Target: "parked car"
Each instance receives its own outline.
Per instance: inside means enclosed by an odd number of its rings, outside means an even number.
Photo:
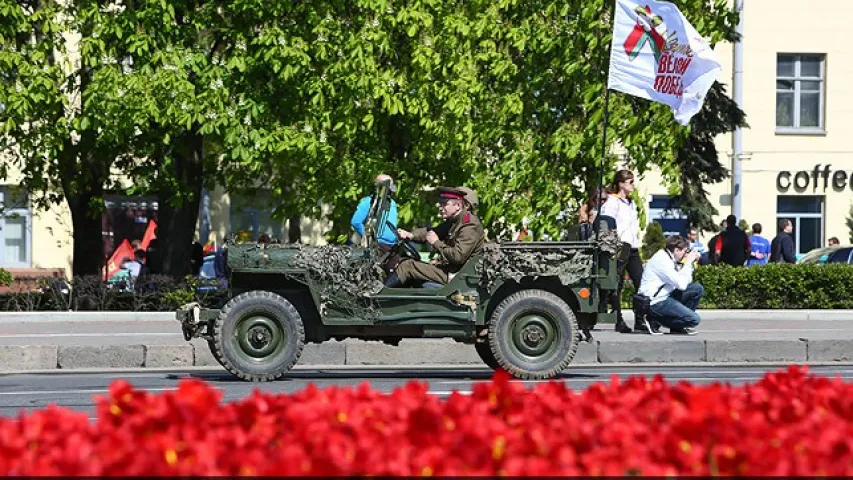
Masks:
[[[199,292],[205,292],[220,289],[227,289],[227,279],[223,277],[217,277],[215,262],[216,258],[216,254],[211,254],[204,257],[202,265],[199,274],[199,285],[196,290]]]
[[[798,264],[813,264],[836,263],[842,263],[853,264],[853,246],[843,246],[825,247],[814,249],[810,251],[797,261]]]

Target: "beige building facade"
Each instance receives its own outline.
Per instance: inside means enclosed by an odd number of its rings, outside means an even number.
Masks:
[[[853,77],[853,54],[846,41],[848,19],[853,17],[853,1],[829,0],[804,6],[791,0],[744,0],[743,74],[742,90],[743,106],[750,126],[742,132],[741,217],[751,224],[760,223],[768,240],[777,233],[776,224],[781,217],[794,221],[795,243],[798,254],[826,244],[830,237],[840,238],[842,244],[851,243],[845,221],[853,199],[853,99],[846,81]],[[70,276],[72,259],[71,222],[67,207],[60,205],[46,212],[33,210],[25,194],[15,198],[15,178],[0,187],[0,201],[6,212],[0,219],[0,267],[8,269],[64,269]],[[262,231],[279,238],[287,238],[287,222],[271,219],[266,207],[275,199],[244,201],[217,189],[205,194],[198,226],[199,240],[221,243],[226,234],[249,230],[255,239]],[[157,215],[155,198],[108,198],[109,215],[104,224],[105,247],[116,246],[122,238],[141,238],[148,220]],[[665,224],[664,230],[669,233],[684,233],[686,226],[677,213],[663,211],[669,195],[658,174],[650,171],[637,183],[645,198],[648,218]],[[716,222],[733,212],[731,181],[705,186],[720,214]],[[732,94],[734,47],[723,43],[716,48],[724,68],[719,78]],[[326,222],[302,220],[302,242],[322,244]],[[733,168],[732,135],[723,135],[717,141],[722,163]],[[705,241],[714,233],[706,232],[703,236]]]
[[[762,236],[771,239],[776,235],[778,219],[787,218],[793,221],[796,253],[803,254],[816,247],[825,246],[830,238],[837,237],[842,245],[850,244],[850,231],[845,224],[853,199],[853,99],[846,80],[853,78],[853,53],[846,41],[848,20],[853,14],[853,2],[831,0],[804,5],[791,0],[743,0],[742,97],[749,127],[742,130],[742,171],[740,217],[750,224],[759,223],[763,226]],[[680,233],[676,213],[661,211],[668,197],[659,175],[652,172],[639,181],[651,216],[666,224],[665,231]],[[734,211],[732,201],[732,181],[706,186],[712,202],[719,211],[718,223]],[[733,94],[734,50],[732,44],[721,44],[716,48],[724,69],[717,80],[726,84],[728,93]],[[721,160],[730,170],[734,171],[732,135],[723,135],[716,141]],[[706,242],[714,232],[707,232],[702,236]]]

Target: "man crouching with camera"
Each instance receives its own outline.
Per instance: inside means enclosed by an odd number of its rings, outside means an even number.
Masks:
[[[657,252],[648,262],[643,273],[638,297],[640,302],[646,304],[639,310],[645,310],[647,322],[642,322],[643,328],[639,330],[643,333],[660,334],[659,329],[661,325],[669,328],[671,334],[693,335],[697,333],[695,328],[700,322],[700,317],[695,311],[705,290],[699,283],[692,283],[695,262],[700,258],[700,252],[689,249],[689,243],[680,236],[672,236],[667,239],[665,248]],[[635,297],[635,307],[639,301]]]

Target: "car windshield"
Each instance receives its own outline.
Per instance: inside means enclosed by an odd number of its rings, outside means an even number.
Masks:
[[[825,247],[816,249],[810,251],[801,258],[798,263],[825,263],[828,257],[833,253],[838,250],[838,247]]]

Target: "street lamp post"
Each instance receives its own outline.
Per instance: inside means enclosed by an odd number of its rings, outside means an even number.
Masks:
[[[733,80],[733,96],[738,108],[743,109],[743,39],[744,21],[743,23],[744,0],[735,0],[735,5],[739,15],[739,22],[736,30],[738,35],[738,39],[734,45],[734,50],[733,61],[734,65]],[[738,125],[733,134],[733,152],[732,159],[733,167],[732,190],[732,212],[738,219],[742,218],[741,204],[742,196],[742,158],[743,154],[742,137],[742,128]]]

